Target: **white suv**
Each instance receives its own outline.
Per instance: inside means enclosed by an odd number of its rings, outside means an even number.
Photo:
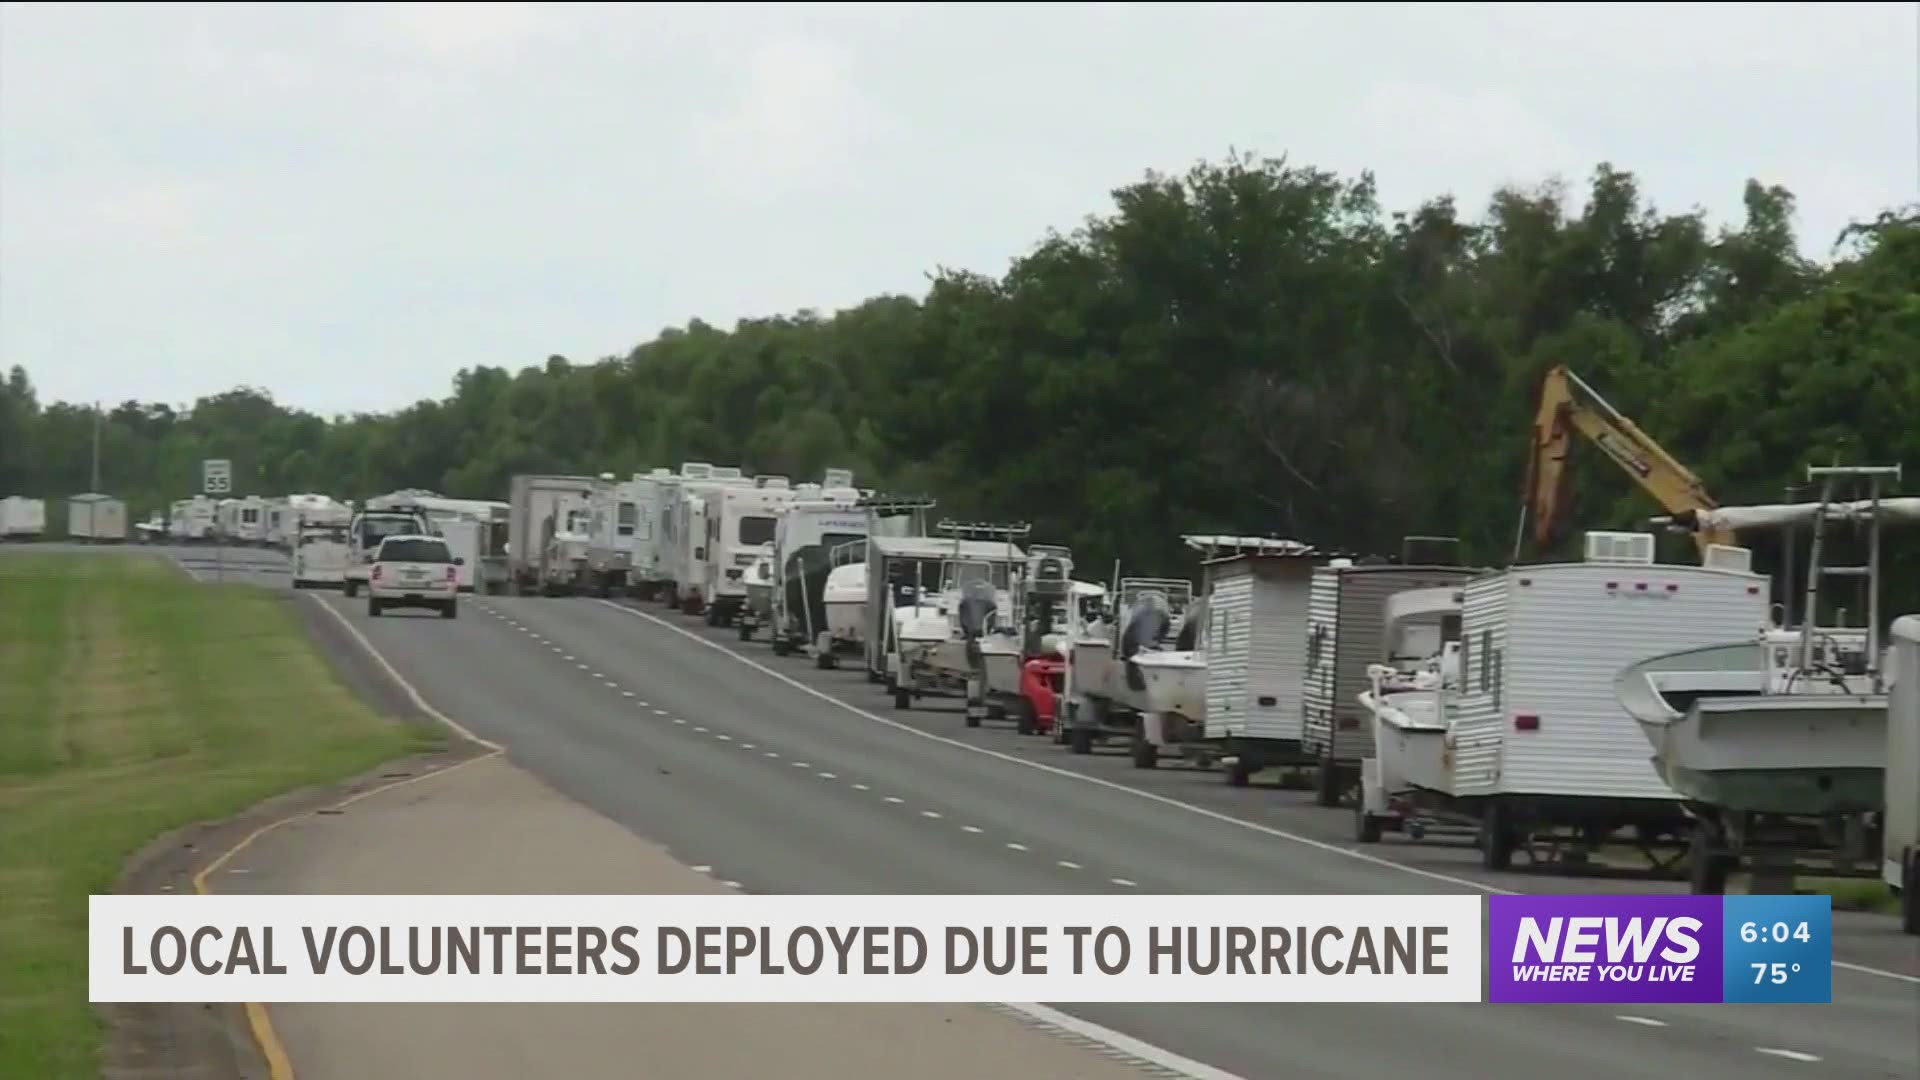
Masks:
[[[458,586],[456,568],[465,561],[452,555],[444,539],[438,536],[406,534],[389,536],[380,542],[371,559],[367,582],[369,616],[379,616],[387,608],[404,607],[438,608],[444,618],[456,618]]]

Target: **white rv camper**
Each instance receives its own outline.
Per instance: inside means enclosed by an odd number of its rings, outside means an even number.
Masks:
[[[702,576],[702,607],[708,626],[729,626],[745,612],[748,572],[758,560],[771,558],[779,512],[793,494],[786,477],[763,476],[755,478],[753,485],[727,484],[706,491],[706,525],[705,566]]]
[[[217,533],[222,542],[245,545],[263,545],[266,539],[266,501],[256,495],[218,500],[217,509]]]
[[[93,543],[108,542],[124,542],[127,537],[127,516],[125,502],[104,494],[87,493],[73,496],[68,503],[69,514],[68,537]]]
[[[810,649],[819,667],[831,668],[838,662],[836,644],[850,645],[858,643],[857,631],[864,602],[865,571],[856,564],[864,559],[869,513],[861,504],[862,493],[851,486],[852,474],[843,472],[844,482],[836,486],[823,485],[817,490],[803,490],[783,510],[776,523],[772,563],[771,638],[776,655]],[[834,599],[840,599],[841,613],[853,616],[841,635],[833,632]],[[828,587],[837,571],[841,585],[837,593]],[[834,551],[844,551],[848,557],[836,565]]]
[[[1478,821],[1484,866],[1504,870],[1516,847],[1536,835],[1566,829],[1578,849],[1627,826],[1646,836],[1682,835],[1690,830],[1675,793],[1656,771],[1646,740],[1615,694],[1615,679],[1624,668],[1659,654],[1753,637],[1769,626],[1768,579],[1740,568],[1655,564],[1652,534],[1588,533],[1584,562],[1519,566],[1474,578],[1463,585],[1456,686],[1433,689],[1446,750],[1430,760],[1434,771],[1405,770],[1406,794],[1366,789],[1360,811],[1363,840],[1370,821],[1400,818],[1389,802],[1396,797],[1447,817]]]
[[[324,506],[309,502],[294,503],[288,510],[293,519],[291,527],[291,584],[296,589],[344,587],[347,569],[351,558],[350,531],[353,519],[352,508],[328,502]]]
[[[616,483],[613,473],[603,473],[589,500],[589,528],[588,565],[591,584],[602,598],[627,592],[633,572],[641,528],[640,483],[637,479]]]
[[[169,538],[177,542],[198,543],[217,538],[218,532],[218,503],[205,495],[198,495],[188,499],[175,501],[171,506],[168,529]]]
[[[512,478],[508,514],[508,540],[509,576],[513,589],[521,595],[536,591],[552,593],[558,584],[572,580],[573,556],[578,553],[582,572],[585,559],[585,510],[596,481],[591,476],[518,474]]]
[[[738,467],[721,467],[699,462],[690,462],[682,465],[681,479],[670,509],[667,561],[669,578],[666,601],[688,614],[700,614],[704,608],[708,562],[708,492],[722,486],[751,487],[754,481],[744,477]]]
[[[1303,688],[1307,664],[1307,620],[1314,569],[1329,559],[1306,545],[1290,549],[1260,551],[1211,560],[1204,564],[1209,584],[1202,648],[1207,656],[1204,735],[1233,759],[1225,774],[1230,785],[1245,786],[1253,774],[1269,767],[1309,763],[1302,745],[1304,733]]]
[[[1891,632],[1887,767],[1883,821],[1883,879],[1899,897],[1902,927],[1907,934],[1920,935],[1920,615],[1907,615],[1894,621]]]
[[[1318,760],[1317,800],[1321,806],[1335,807],[1357,779],[1359,763],[1372,754],[1372,722],[1358,698],[1369,687],[1368,666],[1382,662],[1388,597],[1407,591],[1459,585],[1482,571],[1449,564],[1418,563],[1409,556],[1407,561],[1374,563],[1337,560],[1314,570],[1310,595],[1302,741],[1304,750]],[[1433,538],[1409,538],[1409,545]]]

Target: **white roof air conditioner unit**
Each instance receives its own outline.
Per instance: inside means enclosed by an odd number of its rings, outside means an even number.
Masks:
[[[1655,536],[1649,533],[1623,532],[1588,532],[1585,537],[1585,561],[1591,562],[1651,565],[1655,560]]]
[[[1746,547],[1718,544],[1709,544],[1703,555],[1703,564],[1706,568],[1738,572],[1752,572],[1752,551]]]

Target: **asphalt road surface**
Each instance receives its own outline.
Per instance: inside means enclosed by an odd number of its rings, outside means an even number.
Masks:
[[[326,595],[430,702],[481,735],[507,744],[511,758],[563,792],[737,887],[763,893],[1046,893],[1096,916],[1103,896],[1119,893],[1455,893],[1488,887],[1462,868],[1467,856],[1435,846],[1358,853],[1342,840],[1340,813],[1302,807],[1306,794],[1226,790],[1217,775],[1132,770],[1110,758],[1073,758],[1041,740],[961,727],[957,716],[915,711],[900,719],[857,672],[816,673],[802,661],[774,660],[764,646],[741,645],[660,609],[582,599],[467,598],[457,621],[408,613],[369,619],[364,604]],[[1476,1080],[1492,1069],[1549,1072],[1557,1077],[1911,1077],[1920,1072],[1920,983],[1837,965],[1832,1006],[1605,1006],[1065,1005],[1071,1014],[1244,1077],[1370,1077],[1396,1073]],[[1841,935],[1885,966],[1912,967],[1912,940],[1864,922]],[[1493,888],[1594,891],[1594,884],[1513,874]]]

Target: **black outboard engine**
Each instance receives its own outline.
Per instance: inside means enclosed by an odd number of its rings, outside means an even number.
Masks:
[[[1179,635],[1176,642],[1176,649],[1180,651],[1191,651],[1199,648],[1200,636],[1208,617],[1208,599],[1203,597],[1191,602],[1186,610]]]
[[[1045,556],[1035,563],[1032,579],[1027,588],[1027,616],[1023,646],[1023,656],[1033,656],[1041,653],[1043,637],[1052,631],[1057,617],[1070,596],[1071,586],[1064,563],[1056,556]]]
[[[1120,643],[1120,658],[1124,661],[1128,688],[1138,691],[1146,689],[1144,679],[1131,659],[1142,649],[1161,640],[1170,624],[1171,618],[1166,597],[1156,592],[1145,592],[1138,597],[1129,612]]]
[[[966,640],[966,656],[977,663],[979,655],[978,641],[990,628],[997,613],[997,596],[993,585],[987,581],[973,578],[962,585],[957,608],[958,624]]]

